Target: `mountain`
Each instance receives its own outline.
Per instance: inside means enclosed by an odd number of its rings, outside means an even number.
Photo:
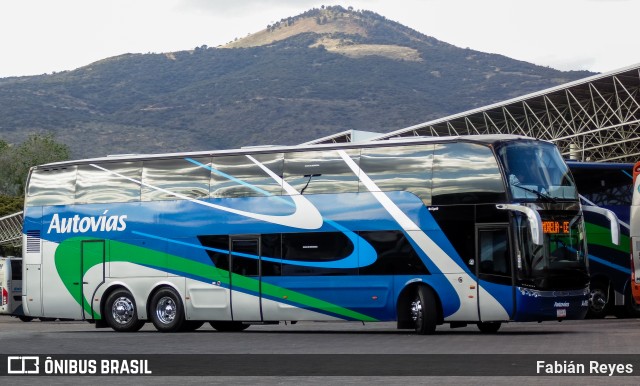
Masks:
[[[74,158],[91,157],[109,154],[191,151],[269,144],[295,144],[350,129],[386,132],[547,88],[592,75],[584,71],[565,72],[445,43],[368,11],[356,11],[337,6],[311,10],[295,17],[286,18],[260,31],[216,48],[203,46],[190,50],[169,53],[127,54],[102,60],[72,71],[35,76],[0,78],[0,139],[17,143],[32,132],[52,132],[60,142],[68,144]]]

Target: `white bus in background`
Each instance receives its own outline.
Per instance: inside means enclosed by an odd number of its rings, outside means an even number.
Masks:
[[[633,193],[630,217],[631,258],[631,285],[633,297],[636,303],[640,303],[640,177],[640,162],[637,162],[634,167],[633,180]]]
[[[22,257],[0,257],[0,314],[15,316],[26,322],[34,319],[24,315],[22,307]]]

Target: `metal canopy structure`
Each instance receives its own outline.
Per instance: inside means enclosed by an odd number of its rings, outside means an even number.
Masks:
[[[380,135],[370,140],[380,140],[411,136],[439,136],[489,134],[511,134],[524,135],[550,141],[558,146],[564,157],[582,161],[603,162],[635,162],[640,156],[640,64],[633,66],[583,79],[524,96]],[[307,143],[347,142],[346,132]]]
[[[22,243],[22,234],[23,212],[20,212],[9,215],[0,218],[0,246],[19,247]]]

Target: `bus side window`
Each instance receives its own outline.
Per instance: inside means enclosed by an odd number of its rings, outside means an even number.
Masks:
[[[27,206],[66,205],[74,203],[74,197],[76,189],[76,176],[77,166],[66,166],[58,168],[54,167],[43,169],[37,169],[33,171],[30,178],[26,201]]]
[[[263,167],[281,178],[283,174],[283,154],[258,154],[248,157],[244,155],[213,157],[211,165],[210,196],[214,198],[248,197],[253,196],[262,197],[282,194],[282,185],[266,172]]]
[[[363,148],[360,165],[362,172],[368,176],[376,185],[380,191],[407,191],[416,195],[427,205],[431,204],[431,180],[434,145],[415,145],[413,146],[399,146],[376,148]],[[360,192],[369,190],[360,182]]]
[[[480,259],[479,272],[481,273],[497,275],[510,276],[511,272],[511,267],[508,250],[508,233],[505,227],[500,229],[480,230],[478,234],[479,261]]]
[[[433,205],[461,204],[503,202],[506,198],[506,193],[501,173],[495,155],[489,147],[468,143],[437,144],[434,153],[433,178]]]
[[[12,276],[12,280],[22,280],[22,260],[13,260],[12,258],[11,262]]]
[[[358,192],[358,178],[344,161],[336,150],[326,150],[324,151],[294,152],[285,154],[284,177],[285,181],[302,194],[341,193]],[[359,151],[355,150],[345,150],[355,163],[359,164]]]
[[[82,165],[78,166],[78,175],[75,198],[77,203],[107,203],[140,201],[141,187],[140,183],[142,170],[142,162],[106,162],[95,166],[89,165]]]
[[[168,200],[183,199],[184,197],[193,198],[207,198],[209,195],[209,187],[211,171],[207,168],[210,163],[210,158],[199,158],[193,159],[176,158],[172,159],[143,161],[142,180],[144,184],[142,188],[142,201]]]

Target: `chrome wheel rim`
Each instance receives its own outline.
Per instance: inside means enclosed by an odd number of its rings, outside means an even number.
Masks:
[[[591,291],[590,302],[591,309],[596,312],[602,312],[605,308],[607,301],[606,294],[600,289],[595,289]]]
[[[420,300],[418,299],[417,299],[411,303],[410,311],[412,320],[417,324],[421,319],[422,315],[422,305]]]
[[[156,315],[159,321],[165,324],[169,324],[175,320],[176,314],[176,304],[172,298],[168,297],[162,297],[158,302],[156,306]]]
[[[135,312],[135,307],[133,301],[127,297],[122,296],[116,299],[112,307],[112,315],[115,322],[119,324],[124,325],[128,323],[133,319]]]

